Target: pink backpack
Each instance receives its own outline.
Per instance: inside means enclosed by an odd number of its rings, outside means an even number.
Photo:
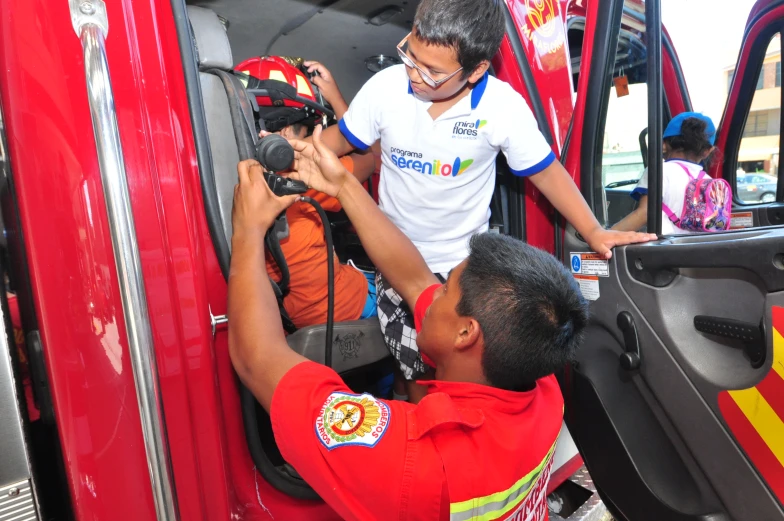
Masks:
[[[683,208],[679,218],[666,204],[662,203],[662,209],[672,223],[680,229],[698,232],[716,232],[729,230],[730,226],[732,197],[732,190],[728,182],[723,179],[712,179],[702,170],[696,179],[685,165],[677,163],[686,172],[690,179],[686,188]]]

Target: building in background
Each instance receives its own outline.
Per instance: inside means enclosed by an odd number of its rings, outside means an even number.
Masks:
[[[758,80],[756,90],[744,131],[738,158],[738,169],[746,173],[762,173],[778,176],[780,130],[781,126],[781,46],[780,35],[776,35],[771,41]],[[725,68],[726,73],[725,92],[729,92],[735,73],[735,65]]]

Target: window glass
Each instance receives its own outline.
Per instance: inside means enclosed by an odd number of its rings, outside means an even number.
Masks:
[[[743,41],[746,21],[754,1],[739,5],[732,11],[710,8],[710,1],[661,0],[664,38],[669,39],[683,73],[683,79],[690,98],[691,110],[710,117],[716,127],[720,126],[728,95],[735,77],[735,67]],[[642,197],[647,193],[647,185],[636,183],[642,176],[647,158],[647,141],[641,133],[648,128],[647,78],[643,77],[629,78],[629,94],[621,96],[613,87],[608,93],[609,100],[601,162],[606,209],[606,225],[617,225],[622,229],[628,226],[644,227],[648,212],[634,211],[637,205],[632,194]],[[754,78],[751,85],[755,90],[755,111],[744,130],[744,151],[748,148],[750,158],[762,162],[747,170],[751,174],[769,176],[777,171],[779,114],[780,70],[780,57],[774,53],[773,45],[759,76]],[[644,2],[626,0],[619,40],[618,56],[622,55],[626,39],[630,49],[639,41],[645,51],[638,64],[646,68],[647,54],[645,29],[627,22],[628,17],[640,19],[632,11],[644,16]],[[680,215],[685,193],[677,169],[674,174],[670,165],[665,165],[663,187],[674,211]],[[665,127],[671,118],[683,110],[675,100],[682,94],[673,78],[663,78],[663,111]],[[688,230],[676,229],[669,218],[663,216],[661,233],[688,233]],[[748,180],[742,177],[743,187],[761,183],[760,179]],[[670,159],[685,159],[677,154],[670,153]],[[668,53],[666,45],[662,51],[665,61]],[[617,63],[614,77],[620,76]],[[669,69],[664,65],[663,73],[667,74]],[[683,157],[700,155],[688,153]],[[669,105],[668,98],[675,104]]]
[[[779,167],[779,147],[781,120],[781,48],[780,35],[776,34],[770,41],[758,79],[757,88],[754,93],[740,143],[736,168],[737,174],[735,192],[736,198],[747,204],[762,204],[775,201]]]
[[[614,87],[610,90],[602,159],[602,182],[605,189],[608,225],[613,225],[634,209],[636,203],[631,194],[643,172],[645,159],[642,154],[647,152],[647,143],[646,138],[648,122],[647,104],[648,90],[646,82],[629,85],[629,95],[619,97]]]

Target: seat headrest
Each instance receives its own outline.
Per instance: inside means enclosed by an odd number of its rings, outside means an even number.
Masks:
[[[230,44],[226,30],[215,12],[209,9],[195,6],[188,6],[187,10],[194,36],[194,41],[200,69],[204,70],[214,68],[231,70],[234,64]]]

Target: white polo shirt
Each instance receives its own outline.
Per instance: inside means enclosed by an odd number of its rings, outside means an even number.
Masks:
[[[362,151],[381,139],[382,164],[378,194],[380,208],[414,243],[434,273],[447,273],[468,255],[468,241],[472,235],[488,230],[491,200],[495,186],[496,158],[499,151],[503,152],[513,173],[520,176],[536,174],[555,162],[555,156],[539,130],[535,119],[525,100],[510,85],[486,74],[467,96],[434,121],[427,111],[431,104],[414,97],[404,64],[385,69],[373,76],[357,94],[339,125],[346,139]]]

